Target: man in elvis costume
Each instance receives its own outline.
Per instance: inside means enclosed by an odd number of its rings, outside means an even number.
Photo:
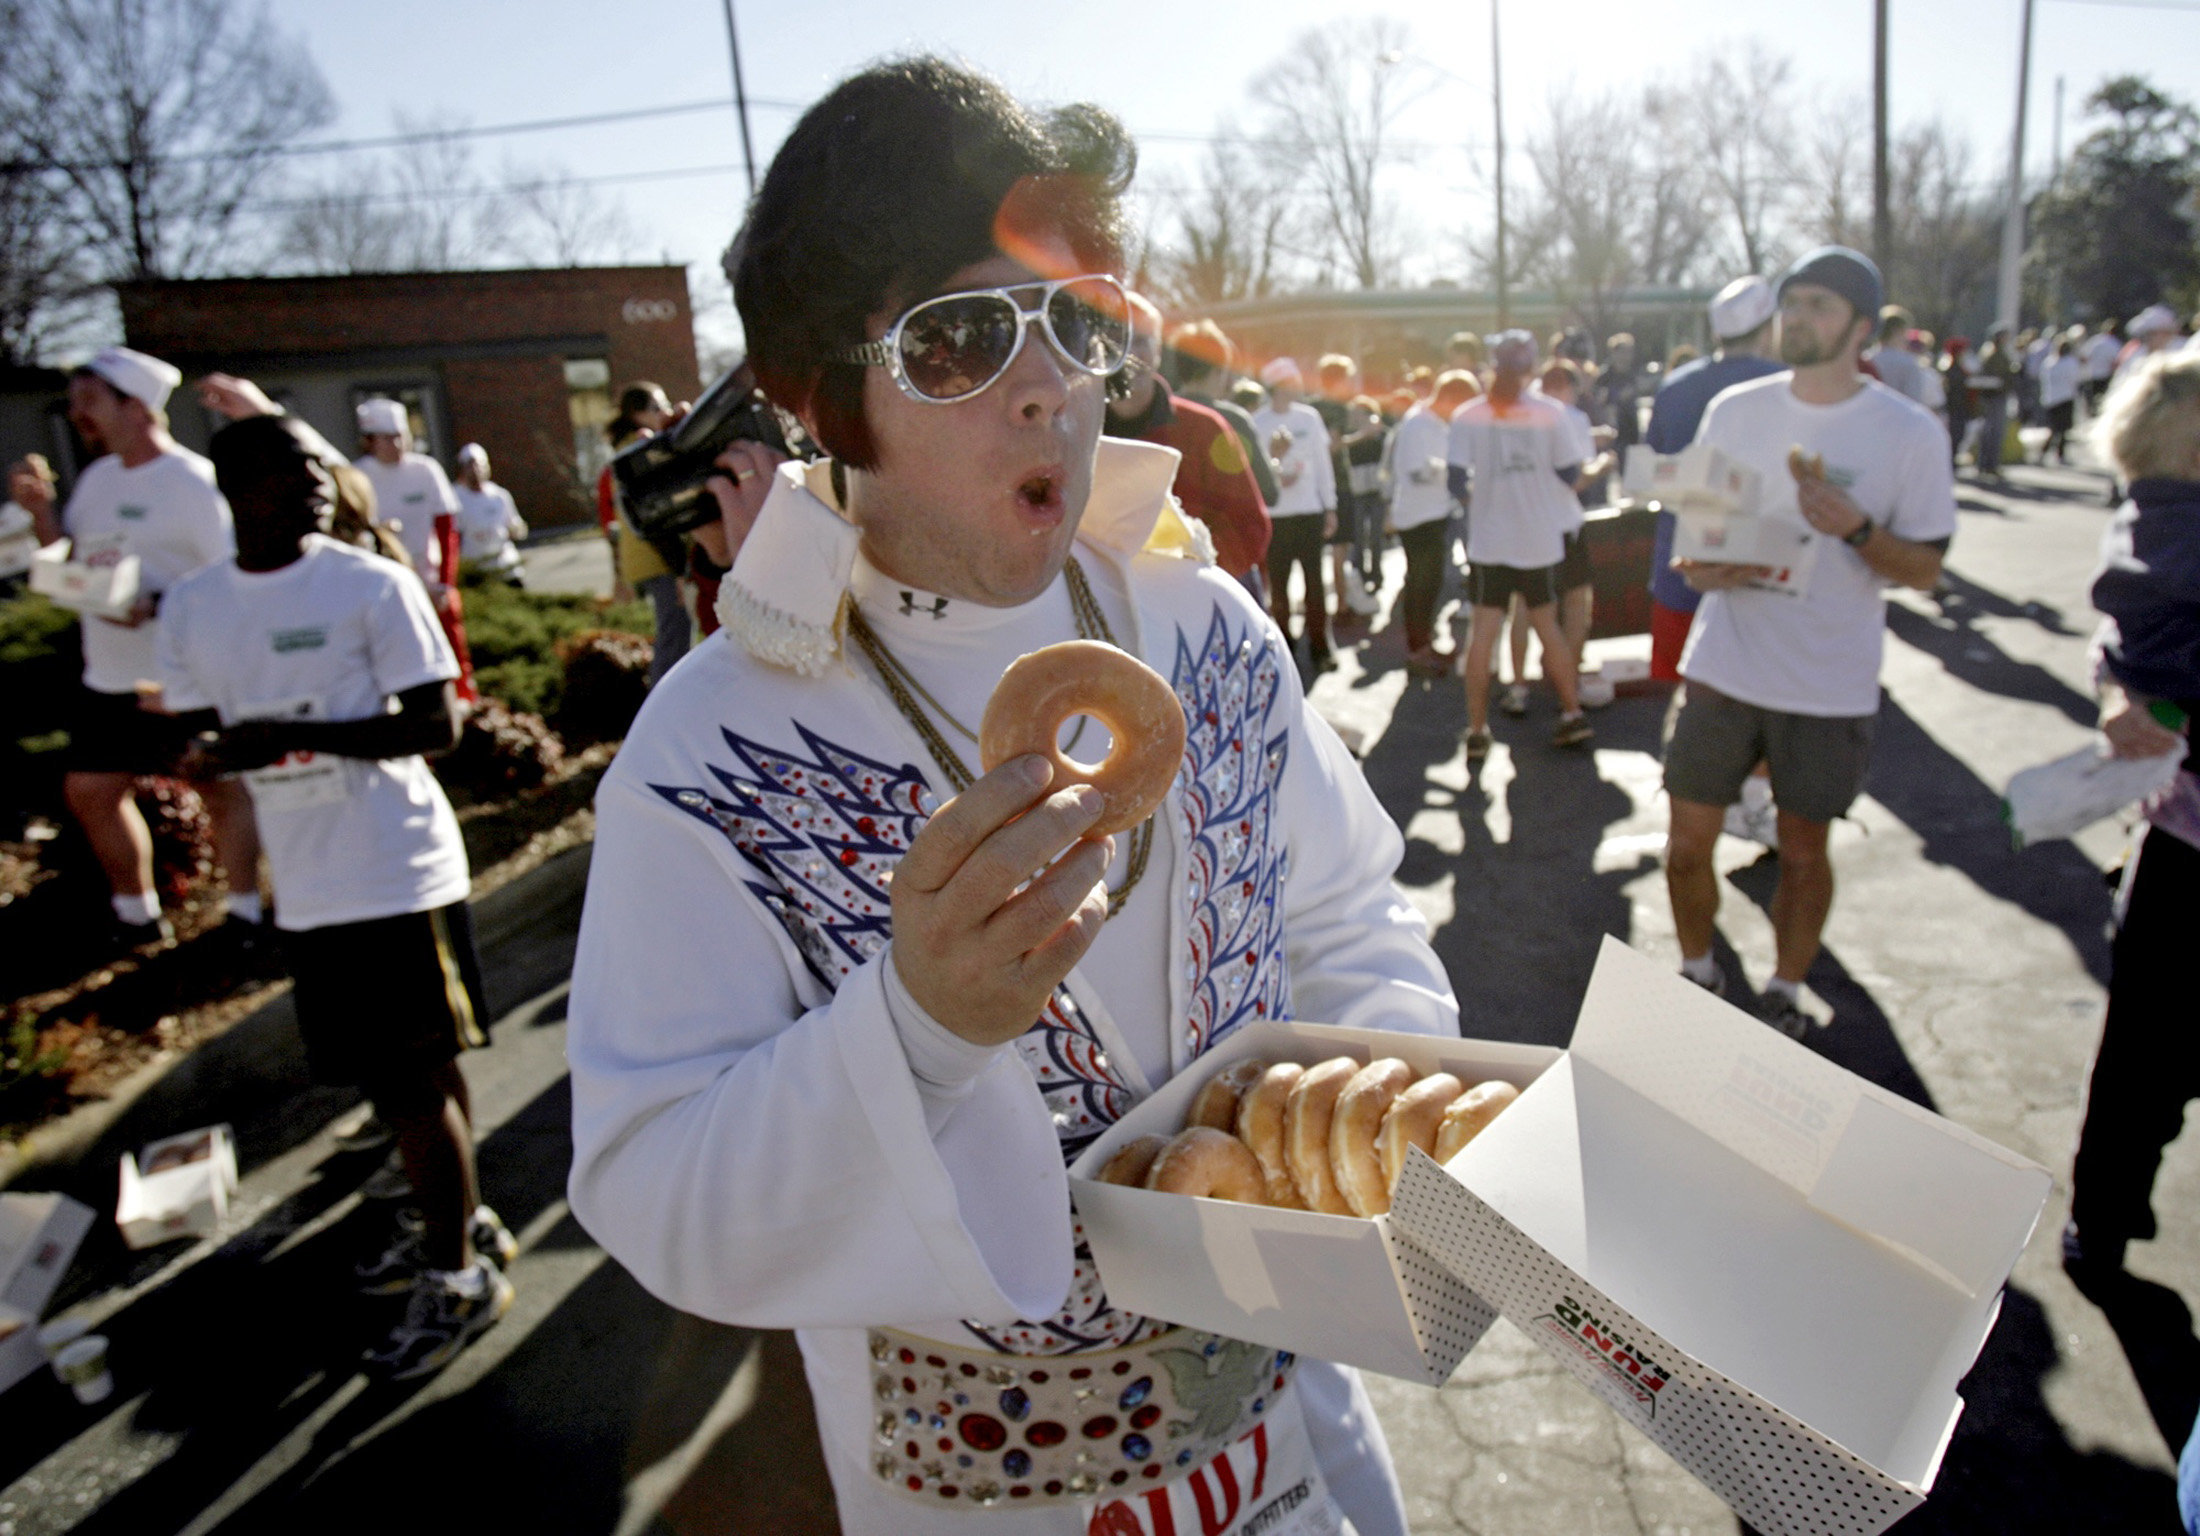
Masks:
[[[1258,1522],[1265,1532],[1403,1536],[1407,1522],[1385,1442],[1353,1371],[1113,1310],[1081,1242],[1064,1168],[1111,1123],[1246,1021],[1291,1017],[1425,1033],[1457,1033],[1457,1005],[1419,917],[1391,882],[1403,843],[1339,740],[1307,706],[1281,637],[1169,498],[1176,453],[1099,434],[1121,317],[1107,315],[1132,152],[1119,124],[1090,106],[1035,116],[980,75],[917,58],[856,75],[807,112],[778,155],[729,260],[758,378],[834,456],[806,467],[736,444],[713,483],[740,548],[719,603],[725,627],[657,685],[605,781],[570,1011],[575,1215],[655,1295],[706,1318],[798,1330],[841,1521],[849,1533],[1198,1533]],[[1050,787],[1044,759],[1019,757],[979,777],[974,732],[993,686],[1015,656],[1077,635],[1113,640],[1167,677],[1185,707],[1190,734],[1180,775],[1150,824],[1112,839],[1087,838],[1098,795]],[[1107,733],[1089,720],[1071,756],[1100,759]]]

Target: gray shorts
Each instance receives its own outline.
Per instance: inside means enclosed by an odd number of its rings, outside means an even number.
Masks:
[[[1665,753],[1665,788],[1674,799],[1721,807],[1735,803],[1744,780],[1760,760],[1769,764],[1774,799],[1780,810],[1813,822],[1829,823],[1844,815],[1863,786],[1876,717],[1818,717],[1765,709],[1729,697],[1692,681],[1685,688]]]

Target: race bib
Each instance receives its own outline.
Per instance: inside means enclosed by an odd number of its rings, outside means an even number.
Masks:
[[[257,812],[277,814],[341,803],[350,796],[350,783],[345,760],[337,755],[293,751],[271,765],[244,773]],[[319,699],[307,698],[247,705],[240,713],[239,719],[302,721],[324,717]]]
[[[1340,1536],[1343,1519],[1321,1478],[1295,1397],[1201,1466],[1165,1486],[1142,1490],[1096,1507],[1088,1521],[1087,1536]]]

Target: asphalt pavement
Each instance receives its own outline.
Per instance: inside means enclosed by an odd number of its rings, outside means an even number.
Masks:
[[[516,1310],[439,1378],[404,1390],[369,1385],[353,1366],[378,1316],[348,1296],[349,1263],[381,1242],[390,1213],[358,1193],[380,1156],[336,1151],[329,1127],[353,1101],[307,1083],[285,999],[193,1055],[123,1109],[48,1136],[13,1188],[60,1187],[110,1211],[118,1151],[169,1131],[229,1119],[247,1172],[228,1225],[205,1241],[130,1254],[102,1223],[57,1300],[112,1336],[118,1394],[86,1409],[43,1373],[0,1399],[0,1533],[465,1530],[484,1524],[539,1532],[827,1532],[834,1528],[791,1340],[685,1318],[653,1300],[575,1224],[562,1199],[568,1144],[562,1012],[587,850],[576,850],[489,898],[479,912],[497,1048],[466,1059],[481,1128],[483,1189],[521,1239]],[[2096,1306],[2056,1266],[2067,1174],[2104,995],[2108,894],[2099,873],[2121,850],[2120,827],[2014,854],[1995,810],[2011,773],[2072,748],[2091,726],[2085,593],[2105,512],[2099,475],[2033,467],[1989,491],[1968,484],[1944,593],[1899,595],[1890,609],[1886,700],[1868,793],[1832,838],[1840,892],[1807,997],[1826,1023],[1809,1042],[1828,1057],[2047,1166],[2058,1182],[1965,1393],[1969,1405],[1929,1502],[1901,1532],[2175,1532],[2172,1456],[2199,1404],[2200,1223],[2200,1137],[2174,1147],[2156,1191],[2165,1234],[2131,1250],[2132,1282]],[[1316,704],[1358,739],[1370,780],[1408,836],[1401,880],[1427,915],[1475,1036],[1563,1044],[1604,933],[1668,962],[1676,956],[1659,861],[1664,821],[1656,764],[1665,700],[1629,697],[1598,713],[1591,753],[1548,747],[1555,706],[1540,692],[1527,720],[1497,720],[1498,749],[1471,775],[1457,744],[1465,713],[1457,685],[1411,681],[1396,633],[1381,627],[1316,689]],[[1411,1502],[1416,1534],[1735,1533],[1733,1515],[1502,1321],[1443,1390],[1370,1378]],[[1731,838],[1720,843],[1727,965],[1760,986],[1769,970],[1775,857]],[[533,551],[538,585],[588,591],[607,577],[598,541]]]

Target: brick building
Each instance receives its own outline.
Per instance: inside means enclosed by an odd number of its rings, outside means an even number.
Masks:
[[[537,528],[592,520],[594,478],[608,451],[603,435],[621,385],[640,378],[659,382],[674,399],[693,398],[700,384],[684,268],[674,266],[415,273],[131,283],[117,288],[128,345],[170,360],[191,378],[216,369],[249,377],[348,452],[357,445],[353,409],[363,399],[383,394],[407,403],[419,449],[449,466],[460,444],[479,441],[490,455],[494,477],[511,491],[524,517]],[[178,440],[202,451],[215,426],[185,388],[170,405]]]

